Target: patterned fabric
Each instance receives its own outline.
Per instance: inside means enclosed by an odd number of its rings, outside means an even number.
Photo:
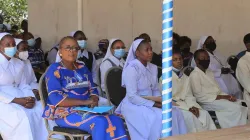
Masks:
[[[66,98],[83,100],[87,100],[93,95],[98,95],[97,89],[94,86],[91,74],[86,66],[82,64],[78,63],[76,70],[69,70],[64,67],[59,63],[53,63],[49,68],[47,72],[45,77],[48,93],[47,105],[46,106],[43,115],[43,117],[51,120],[55,120],[58,126],[69,128],[74,128],[86,131],[92,135],[93,140],[112,140],[114,139],[127,140],[126,132],[124,126],[123,121],[118,117],[114,115],[110,115],[106,114],[105,115],[80,112],[74,111],[74,107],[59,107],[58,105],[66,99]]]
[[[29,59],[31,63],[33,68],[39,68],[37,69],[41,68],[41,64],[44,63],[45,63],[44,56],[44,52],[40,49],[35,48],[31,48],[28,50],[29,56],[28,60]]]

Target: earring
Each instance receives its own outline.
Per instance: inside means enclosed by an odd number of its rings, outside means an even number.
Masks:
[[[62,54],[58,54],[61,56],[62,56]]]

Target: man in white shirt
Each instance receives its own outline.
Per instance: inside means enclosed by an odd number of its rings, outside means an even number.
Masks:
[[[222,92],[219,87],[215,80],[212,72],[208,70],[208,69],[210,62],[210,58],[206,50],[200,49],[195,52],[194,57],[196,65],[195,69],[192,72],[190,76],[190,80],[191,88],[195,97],[196,97],[197,101],[202,107],[204,109],[208,111],[215,111],[217,117],[221,128],[228,128],[241,125],[245,125],[247,121],[247,111],[248,111],[247,107],[244,107],[240,105],[236,98],[232,96]]]
[[[189,79],[189,77],[185,75],[182,71],[183,65],[183,60],[182,56],[180,52],[173,52],[173,60],[172,58],[173,65],[173,69],[172,73],[173,77],[172,79],[173,89],[172,93],[173,95],[173,100],[180,106],[178,106],[182,111],[185,121],[187,127],[189,132],[199,132],[209,130],[214,130],[217,128],[216,127],[211,117],[208,112],[202,109],[200,105],[196,102],[196,98],[194,97],[192,92],[190,88]]]
[[[249,96],[250,90],[250,33],[246,35],[245,34],[244,41],[243,39],[245,45],[247,49],[246,53],[243,57],[242,56],[238,62],[236,72],[236,76],[238,80],[243,87],[244,89],[243,98],[246,102],[249,108],[250,106],[250,94]],[[248,113],[249,114],[250,116],[250,113]]]

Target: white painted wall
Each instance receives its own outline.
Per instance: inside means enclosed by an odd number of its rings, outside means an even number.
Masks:
[[[201,35],[212,35],[217,41],[219,51],[226,56],[237,53],[244,49],[243,36],[250,31],[250,18],[249,14],[250,4],[250,0],[174,0],[174,30],[181,35],[188,35],[193,41],[192,49],[196,49],[197,43]],[[161,6],[162,0],[82,0],[83,14],[82,27],[89,40],[88,44],[91,50],[96,50],[98,40],[102,38],[110,38],[117,37],[122,39],[129,48],[133,39],[141,33],[146,32],[151,36],[153,43],[154,50],[158,52],[161,50]],[[48,50],[51,46],[63,36],[68,35],[72,30],[76,30],[78,27],[78,17],[77,0],[28,0],[29,8],[29,19],[30,31],[42,37],[44,42],[44,49]]]

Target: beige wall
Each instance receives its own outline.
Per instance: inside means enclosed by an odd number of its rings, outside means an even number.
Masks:
[[[78,22],[79,16],[83,18],[82,27],[89,40],[89,48],[92,50],[96,50],[97,42],[102,38],[110,38],[117,37],[122,39],[126,44],[129,47],[132,40],[138,35],[143,32],[149,33],[152,38],[153,44],[155,51],[159,52],[161,48],[161,6],[162,0],[83,0],[82,7],[83,14],[78,16],[77,12],[78,12],[77,0],[29,0],[29,19],[30,31],[43,37],[45,49],[47,49],[51,46],[63,36],[68,35],[70,31],[78,29],[79,20]],[[223,54],[227,56],[238,52],[244,48],[242,41],[243,36],[248,32],[250,32],[250,18],[248,10],[250,7],[250,0],[174,0],[174,30],[181,35],[189,35],[193,41],[193,48],[194,50],[201,35],[213,35],[217,41],[219,51]]]

